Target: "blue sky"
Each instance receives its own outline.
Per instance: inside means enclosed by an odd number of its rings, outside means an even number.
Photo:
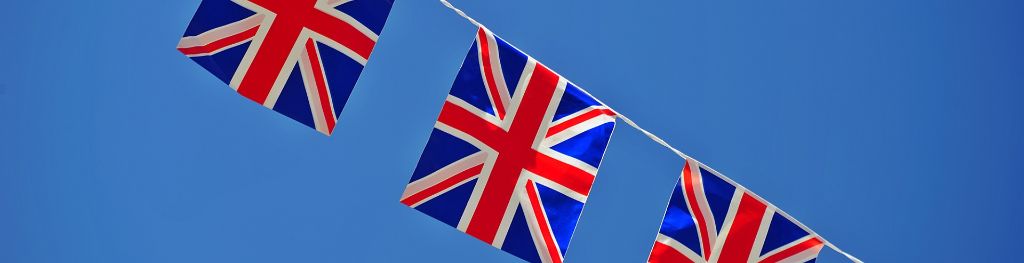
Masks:
[[[4,59],[0,66],[0,212],[0,262],[518,262],[514,258],[398,203],[455,75],[473,39],[474,28],[433,0],[398,0],[374,54],[330,138],[242,98],[174,49],[199,1],[106,1],[20,1],[1,11]],[[1019,162],[1024,153],[1024,34],[1024,2],[1007,0],[949,1],[560,1],[454,1],[507,40],[673,144],[763,196],[843,248],[869,262],[993,262],[1012,256],[1022,217]],[[570,262],[640,262],[646,258],[682,163],[676,156],[622,124],[617,128],[567,257]],[[838,254],[824,252],[820,262],[842,262]]]

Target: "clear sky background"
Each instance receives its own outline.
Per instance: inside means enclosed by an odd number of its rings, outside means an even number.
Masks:
[[[398,202],[453,80],[473,38],[474,28],[433,0],[399,0],[332,137],[327,137],[243,98],[174,49],[200,0],[166,1],[15,1],[0,10],[0,124],[0,262],[519,262],[515,259]],[[1024,4],[1018,0],[707,1],[462,1],[453,1],[503,37],[666,140],[760,194],[835,243],[868,262],[1000,262],[1016,256],[1022,231],[1021,161],[1024,154]],[[569,262],[641,262],[647,257],[682,161],[626,125],[619,124],[567,256]],[[823,252],[821,262],[843,262],[836,253]]]

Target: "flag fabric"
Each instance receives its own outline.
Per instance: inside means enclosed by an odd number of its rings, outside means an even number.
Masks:
[[[590,191],[615,124],[615,113],[572,83],[481,27],[444,104],[421,158],[402,197],[401,202],[493,246],[530,262],[561,262]]]
[[[203,0],[178,46],[178,50],[190,58],[245,97],[328,135],[333,131],[336,122],[384,26],[392,5],[393,0]]]
[[[709,262],[733,263],[738,262],[791,262],[795,263],[814,262],[824,243],[818,236],[755,195],[735,185],[716,172],[692,160],[688,160],[678,183],[674,189],[660,230],[648,261],[652,263]]]

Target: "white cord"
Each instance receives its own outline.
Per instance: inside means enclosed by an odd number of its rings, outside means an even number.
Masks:
[[[478,27],[485,28],[485,27],[474,19],[469,16],[461,10],[455,7],[449,2],[446,0],[439,0],[443,5],[452,10],[470,22]]]
[[[616,113],[616,117],[628,125],[638,130],[652,140],[675,153],[686,160],[691,160],[703,167],[714,170],[708,166],[689,156],[669,144],[664,140],[643,128],[627,117],[616,111],[609,106],[609,109]],[[862,261],[848,253],[840,249],[820,235],[813,231],[797,220],[783,211],[775,210],[779,213],[795,223],[805,230],[821,239],[825,245],[856,263],[863,263]],[[461,10],[455,7],[446,0],[439,0],[442,4],[456,13],[474,25],[481,28],[487,28]],[[758,196],[751,191],[727,177],[722,175],[723,179],[755,197],[770,206],[778,208],[779,207]],[[581,88],[579,89],[596,100],[598,99],[585,90]],[[599,104],[608,105],[598,100]],[[715,173],[721,174],[715,171]]]
[[[674,153],[683,158],[689,160],[696,160],[692,158],[679,150],[673,147],[665,141],[659,137],[648,131],[644,129],[628,118],[617,111],[615,111],[618,118],[628,125],[638,130],[645,135],[654,141],[674,152]]]

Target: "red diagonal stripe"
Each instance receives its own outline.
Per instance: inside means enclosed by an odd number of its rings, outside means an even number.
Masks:
[[[498,89],[493,72],[490,55],[490,48],[487,34],[483,28],[478,29],[478,41],[480,48],[480,62],[483,68],[483,74],[488,87],[491,99],[494,103],[495,110],[499,119],[504,119],[505,113],[505,107],[498,92]]]
[[[807,250],[823,244],[821,240],[817,238],[812,238],[797,244],[791,247],[777,253],[760,261],[760,262],[765,263],[772,263],[779,262],[799,253],[803,252]]]
[[[557,125],[550,127],[546,136],[546,137],[550,137],[556,134],[593,118],[604,115],[613,116],[615,115],[614,112],[608,109],[593,109],[583,114],[562,122]]]
[[[693,213],[698,227],[698,232],[700,233],[703,256],[705,260],[709,260],[710,254],[711,244],[706,221],[703,212],[698,203],[698,200],[696,196],[695,187],[697,187],[693,173],[691,172],[692,168],[688,162],[686,162],[683,172],[683,184],[688,205]]]
[[[526,188],[534,214],[535,219],[539,228],[550,258],[554,263],[558,263],[562,262],[561,255],[559,254],[546,218],[545,219],[544,211],[540,203],[539,195],[538,195],[535,184],[532,180],[527,180]]]
[[[444,180],[441,182],[401,200],[402,203],[408,206],[412,206],[436,194],[446,190],[461,182],[479,174],[480,174],[483,168],[483,164],[481,164],[470,168]]]
[[[226,47],[246,41],[250,39],[256,35],[260,27],[257,26],[236,34],[223,38],[202,46],[187,47],[183,48],[178,48],[179,51],[188,56],[194,55],[211,53]]]
[[[318,51],[312,39],[308,39],[306,43],[306,52],[311,64],[313,76],[318,93],[321,107],[321,112],[326,123],[327,127],[327,134],[330,135],[334,128],[336,120],[331,103],[331,99],[329,91],[328,91],[324,73],[322,69]]]

